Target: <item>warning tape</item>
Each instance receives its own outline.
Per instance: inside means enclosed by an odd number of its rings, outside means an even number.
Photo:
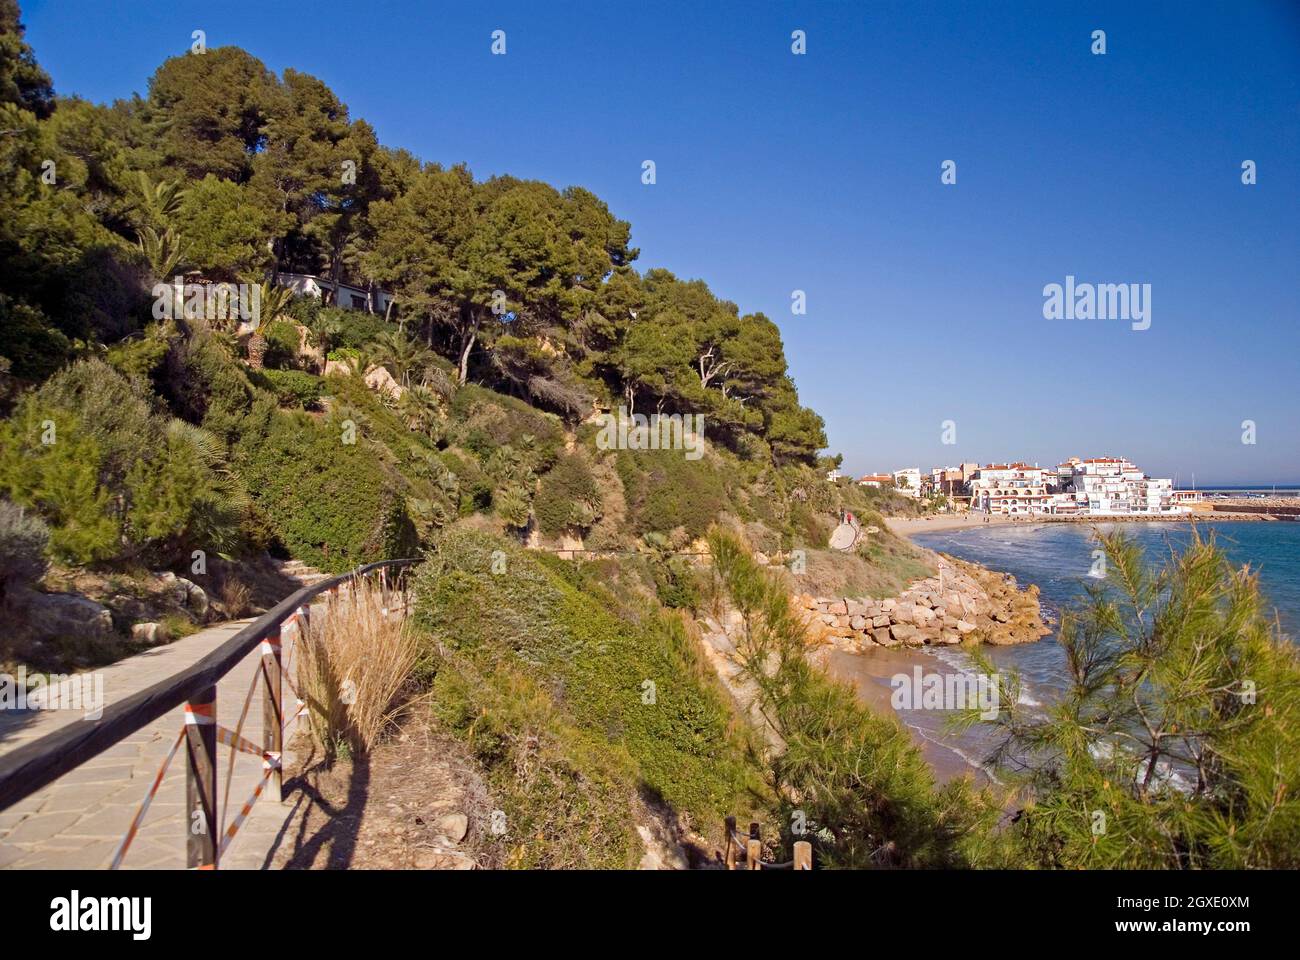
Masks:
[[[226,851],[239,829],[246,820],[258,798],[262,793],[274,772],[280,768],[280,760],[277,754],[264,754],[264,775],[254,789],[249,799],[245,802],[236,818],[225,832],[218,850],[218,858]]]
[[[136,835],[146,813],[163,780],[166,770],[187,735],[184,726],[158,771],[152,785],[138,808],[130,826],[112,860],[109,869],[114,870],[119,868],[125,855]]]
[[[236,751],[252,754],[261,757],[266,753],[261,746],[254,744],[236,732],[219,725],[217,738],[218,742],[232,747]]]

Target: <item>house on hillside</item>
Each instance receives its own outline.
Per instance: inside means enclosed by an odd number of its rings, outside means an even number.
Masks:
[[[337,283],[315,275],[290,273],[276,273],[276,282],[294,291],[298,295],[315,297],[340,308],[362,310],[375,314],[385,315],[394,299],[392,295],[376,287],[368,289],[343,282]]]

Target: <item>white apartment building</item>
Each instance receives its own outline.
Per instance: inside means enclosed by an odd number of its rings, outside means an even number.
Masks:
[[[898,470],[893,472],[893,476],[896,492],[909,497],[920,498],[921,494],[921,472],[919,467]]]
[[[975,470],[969,485],[972,509],[1007,515],[1030,515],[1047,512],[1048,497],[1046,471],[1036,465],[1014,463],[1010,464],[990,464]]]
[[[1058,465],[1057,474],[1063,489],[1060,496],[1073,495],[1076,512],[1085,512],[1090,515],[1140,515],[1184,513],[1188,511],[1176,502],[1171,479],[1147,477],[1136,465],[1124,458],[1098,458],[1086,459],[1073,458],[1066,464]],[[1065,470],[1069,466],[1068,478]]]

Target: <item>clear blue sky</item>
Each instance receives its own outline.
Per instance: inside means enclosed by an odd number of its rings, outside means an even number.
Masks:
[[[466,161],[480,178],[497,173],[587,186],[632,224],[642,269],[655,265],[708,281],[716,293],[778,321],[802,398],[826,418],[831,447],[855,471],[1013,458],[1052,463],[1068,456],[1128,455],[1152,473],[1205,482],[1300,481],[1300,7],[1293,3],[1200,4],[1064,3],[655,3],[247,2],[104,3],[100,0],[26,0],[27,36],[60,92],[105,101],[145,91],[147,77],[165,57],[187,51],[192,29],[205,29],[209,45],[239,44],[278,71],[291,66],[321,77],[386,143],[443,163]],[[1140,333],[1121,320],[1043,320],[1043,286],[1069,275],[1096,283],[1152,283],[1152,326]],[[488,52],[494,29],[507,31],[507,56]],[[957,185],[940,184],[940,163],[957,161]],[[1107,55],[1090,54],[1092,30],[1106,30]],[[1258,185],[1241,185],[1241,162],[1256,161]],[[807,316],[790,314],[794,289],[807,292]],[[806,30],[808,53],[791,55],[793,29]],[[941,423],[955,420],[958,444],[941,445]],[[657,184],[639,182],[646,158],[657,163]],[[1257,424],[1256,445],[1240,442],[1245,419]]]

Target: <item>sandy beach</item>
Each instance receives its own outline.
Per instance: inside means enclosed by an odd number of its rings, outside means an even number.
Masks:
[[[957,529],[974,529],[988,525],[999,525],[1014,524],[1029,525],[1042,521],[1007,517],[1002,515],[994,515],[988,518],[987,525],[983,514],[957,513],[959,514],[945,514],[923,517],[886,517],[885,521],[891,531],[900,536],[910,536],[920,533],[926,533]]]
[[[898,715],[891,705],[892,686],[889,679],[897,674],[911,674],[914,667],[919,665],[928,673],[943,669],[942,664],[918,651],[905,648],[891,649],[877,648],[860,654],[853,654],[840,651],[829,651],[825,663],[826,670],[833,678],[853,685],[858,697],[871,711],[880,715]],[[989,785],[988,777],[983,771],[969,763],[950,747],[922,736],[918,730],[905,724],[905,728],[940,782],[971,776],[978,787]]]

